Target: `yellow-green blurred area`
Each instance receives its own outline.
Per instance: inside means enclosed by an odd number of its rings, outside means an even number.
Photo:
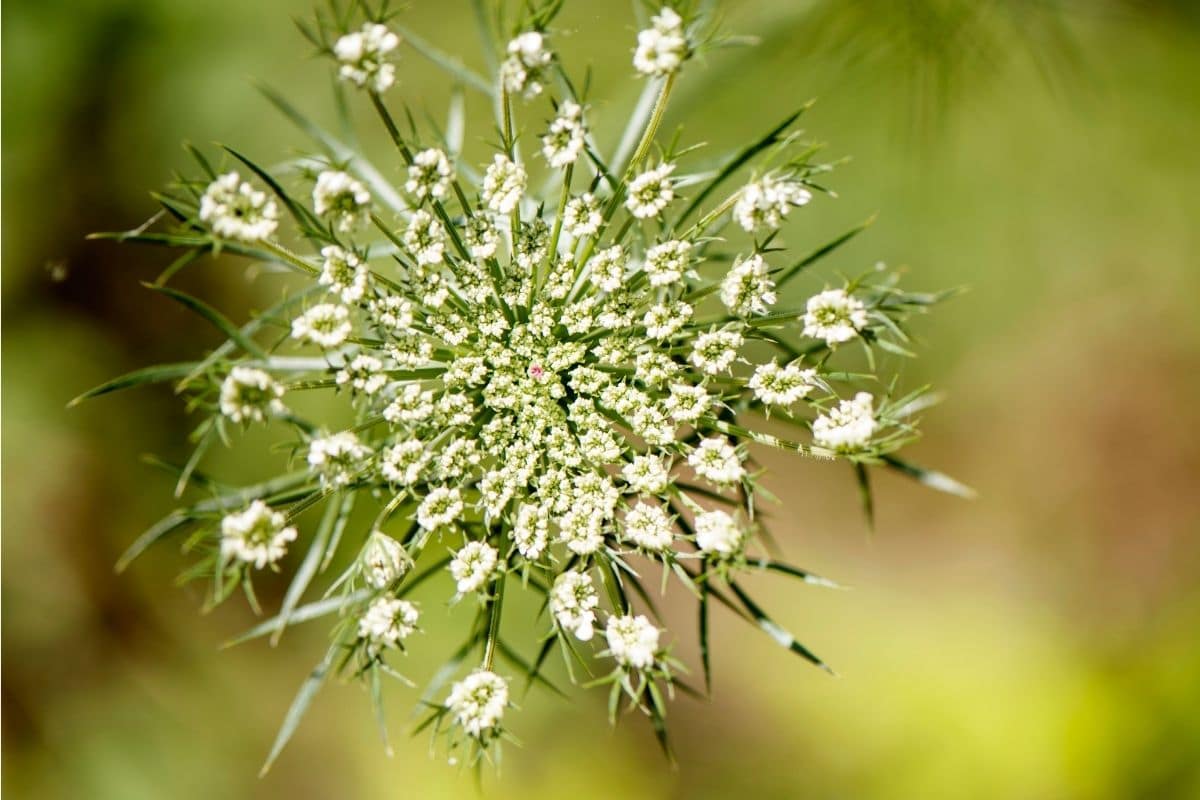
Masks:
[[[668,769],[643,718],[628,715],[609,733],[602,692],[531,693],[509,720],[522,745],[506,747],[500,776],[485,778],[486,796],[501,798],[1200,798],[1200,147],[1200,17],[1192,3],[730,0],[725,26],[761,38],[759,47],[721,50],[687,66],[666,122],[716,155],[763,132],[806,99],[820,98],[803,123],[832,157],[854,156],[827,181],[839,193],[794,213],[784,243],[804,253],[879,210],[871,230],[787,289],[790,302],[881,261],[906,268],[911,289],[971,288],[918,324],[921,358],[901,365],[904,386],[934,383],[948,400],[925,414],[925,437],[908,455],[977,487],[977,501],[957,500],[891,475],[876,475],[877,530],[865,530],[850,467],[762,452],[781,505],[767,510],[789,560],[853,588],[836,592],[765,574],[746,579],[764,605],[839,672],[831,679],[721,609],[713,609],[713,701],[677,700],[670,715],[680,769]],[[394,757],[379,744],[367,692],[354,684],[328,685],[271,773],[255,777],[293,694],[325,649],[325,625],[296,626],[273,649],[261,641],[221,652],[218,645],[255,621],[241,599],[203,616],[201,587],[173,585],[186,562],[171,539],[117,577],[111,565],[136,535],[170,508],[172,479],[138,460],[146,451],[183,461],[192,419],[168,387],[146,388],[65,410],[69,398],[111,376],[154,361],[188,360],[220,340],[201,320],[138,286],[170,262],[171,253],[83,240],[88,231],[134,228],[156,209],[148,193],[190,166],[180,141],[229,143],[269,165],[311,146],[254,91],[260,78],[324,122],[333,121],[329,71],[290,24],[308,5],[280,0],[10,0],[3,8],[3,788],[10,798],[471,798],[472,778],[407,733],[415,692],[396,686],[388,695]],[[628,2],[569,0],[554,41],[572,69],[593,61],[592,95],[601,143],[610,148],[639,88],[628,63],[637,22]],[[179,276],[179,284],[244,321],[280,289],[235,259],[204,259]],[[402,23],[478,68],[483,63],[467,0],[411,0]],[[444,612],[445,586],[422,593],[425,627],[402,670],[423,681],[465,636],[465,614]],[[449,79],[408,47],[390,101],[408,101],[418,119],[444,120]],[[262,435],[210,463],[245,480],[268,477],[280,458]],[[678,653],[696,666],[696,636],[687,597],[667,597]],[[468,150],[482,162],[494,137],[481,97],[469,96]],[[359,96],[350,96],[373,157],[392,178],[401,174]],[[504,626],[525,654],[535,649],[534,603],[510,607]],[[282,576],[258,582],[269,612],[287,587]]]

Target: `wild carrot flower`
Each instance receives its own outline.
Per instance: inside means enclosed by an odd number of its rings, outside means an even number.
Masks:
[[[198,159],[202,173],[164,200],[177,225],[163,232],[131,231],[116,238],[177,246],[197,254],[225,248],[296,278],[278,304],[241,326],[188,299],[230,339],[195,363],[145,370],[95,390],[88,396],[147,381],[175,379],[202,420],[197,451],[177,480],[182,493],[216,441],[238,446],[244,427],[269,421],[289,464],[281,473],[236,489],[214,479],[133,548],[184,527],[217,603],[251,580],[301,539],[305,548],[279,614],[251,632],[279,636],[290,623],[335,615],[333,643],[314,676],[342,667],[377,686],[419,620],[410,590],[434,590],[441,574],[476,615],[467,642],[444,675],[475,667],[428,710],[428,723],[477,760],[498,745],[509,704],[507,664],[529,663],[531,683],[557,648],[607,666],[612,709],[624,698],[664,728],[665,700],[683,667],[670,653],[670,634],[642,606],[654,564],[712,608],[726,604],[805,658],[824,666],[749,598],[755,570],[808,574],[774,560],[760,545],[757,511],[767,499],[756,452],[772,446],[803,457],[850,461],[866,493],[868,468],[892,468],[936,488],[965,491],[948,478],[904,462],[896,453],[916,436],[916,394],[895,398],[878,390],[908,348],[908,321],[941,296],[903,291],[894,276],[874,268],[826,289],[809,272],[860,229],[822,244],[788,230],[789,213],[824,191],[811,177],[830,170],[785,122],[722,159],[668,142],[659,129],[675,85],[715,35],[691,4],[660,8],[634,45],[634,67],[654,79],[623,134],[607,142],[584,126],[586,104],[548,44],[557,2],[533,0],[515,23],[513,38],[492,42],[496,75],[480,76],[424,43],[421,52],[478,92],[496,116],[494,128],[468,135],[459,126],[400,125],[380,93],[393,85],[399,39],[381,19],[321,19],[312,36],[342,79],[360,86],[396,148],[378,165],[304,119],[318,149],[277,176],[254,164],[255,183]],[[551,613],[518,626],[508,593],[532,591]],[[298,605],[347,548],[354,557],[317,600]],[[305,686],[292,713],[301,713],[316,686]]]

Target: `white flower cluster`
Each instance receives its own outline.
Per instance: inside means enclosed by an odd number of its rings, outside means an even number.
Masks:
[[[872,395],[866,392],[858,392],[853,399],[840,401],[838,405],[826,413],[818,417],[813,423],[813,436],[816,443],[834,450],[843,451],[851,451],[864,448],[868,445],[878,426],[874,415]]]
[[[349,549],[348,567],[324,599],[286,612],[338,612],[337,642],[365,676],[402,652],[421,617],[408,592],[428,575],[453,580],[453,601],[477,612],[470,644],[485,655],[431,713],[454,724],[477,752],[498,740],[510,693],[506,679],[492,671],[495,654],[512,659],[499,619],[529,605],[504,601],[506,592],[531,591],[550,613],[543,630],[567,651],[606,660],[615,697],[660,717],[658,683],[670,683],[678,665],[657,623],[631,610],[646,590],[645,561],[699,594],[710,590],[770,632],[776,630],[733,577],[756,558],[762,499],[755,450],[764,447],[876,466],[911,437],[889,399],[859,391],[869,376],[837,346],[856,339],[869,351],[884,348],[928,297],[863,277],[813,294],[801,308],[786,302],[800,268],[780,268],[785,237],[775,235],[793,209],[811,201],[806,179],[825,167],[795,160],[738,188],[694,167],[686,148],[664,143],[658,128],[677,73],[703,47],[704,15],[691,4],[662,8],[638,37],[633,63],[659,93],[655,114],[634,114],[615,156],[584,125],[585,108],[546,42],[553,2],[522,17],[493,79],[500,142],[452,136],[396,124],[382,98],[370,97],[404,163],[394,189],[358,155],[339,153],[317,176],[266,183],[298,220],[301,243],[280,235],[277,202],[231,172],[191,188],[187,237],[294,271],[305,284],[232,338],[195,372],[196,398],[217,438],[233,440],[249,422],[285,429],[293,466],[276,478],[206,499],[179,518],[202,525],[220,508],[219,555],[210,555],[222,591],[259,568],[278,565],[299,533],[289,519],[322,519],[296,582],[301,588]],[[340,76],[376,94],[394,84],[397,37],[373,21],[340,37],[332,47]],[[676,191],[697,199],[675,213]],[[517,97],[538,101],[518,119]],[[547,128],[534,127],[537,113],[555,114]],[[527,168],[522,151],[551,167]],[[529,176],[549,176],[539,192]]]
[[[866,308],[862,302],[841,289],[832,289],[821,292],[808,300],[803,321],[803,332],[805,336],[823,339],[830,345],[843,343],[856,337],[868,322]]]
[[[582,107],[573,101],[566,101],[559,107],[559,114],[551,124],[548,133],[542,137],[542,153],[551,167],[562,168],[574,163],[584,148],[586,133],[582,120]]]
[[[734,218],[745,231],[752,232],[763,230],[773,231],[779,229],[791,208],[806,205],[812,198],[812,194],[797,181],[768,175],[747,185],[739,195],[733,211]]]
[[[413,603],[400,599],[382,596],[372,602],[359,622],[358,635],[369,641],[373,647],[393,647],[414,632],[419,618],[419,611]]]
[[[286,413],[286,407],[281,399],[284,394],[284,389],[270,374],[260,369],[242,366],[234,366],[221,385],[219,404],[221,413],[235,423],[246,422],[263,422],[266,418]]]
[[[609,650],[616,661],[623,666],[634,669],[646,669],[654,664],[660,648],[660,630],[643,615],[611,616],[606,629],[606,638]]]
[[[270,237],[278,228],[278,209],[275,201],[243,180],[237,172],[228,172],[209,184],[200,200],[199,219],[210,226],[214,234],[222,238],[253,243]]]
[[[286,554],[287,544],[297,538],[297,528],[287,525],[286,514],[272,509],[261,500],[255,500],[244,510],[228,514],[222,519],[220,527],[221,535],[220,550],[223,559],[233,558],[261,569],[266,566],[275,564]]]
[[[500,83],[507,92],[515,95],[520,94],[529,99],[540,95],[543,90],[543,73],[553,59],[553,54],[546,47],[544,34],[536,31],[526,31],[510,41],[507,47],[507,57],[500,67]]]
[[[563,571],[555,581],[549,600],[551,609],[559,625],[581,640],[586,641],[592,639],[599,600],[592,579],[586,573],[574,571]]]
[[[477,738],[482,738],[491,733],[498,727],[508,705],[508,685],[504,678],[488,670],[477,670],[453,685],[445,703],[459,725],[468,734]]]
[[[334,55],[340,64],[339,74],[342,79],[381,94],[395,83],[395,66],[384,58],[399,46],[399,36],[381,24],[366,23],[360,31],[348,33],[340,37],[333,46]]]
[[[343,233],[348,233],[369,221],[371,200],[371,194],[362,183],[344,171],[326,170],[318,175],[313,191],[313,199],[314,209],[318,215],[328,217],[338,230]]]
[[[651,27],[638,33],[637,42],[633,62],[635,69],[644,76],[665,75],[678,71],[689,52],[687,39],[683,27],[683,21],[679,14],[669,7],[665,7],[651,19]]]

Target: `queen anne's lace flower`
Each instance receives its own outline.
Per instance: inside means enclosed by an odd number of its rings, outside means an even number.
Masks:
[[[840,289],[832,289],[821,292],[808,300],[803,322],[803,335],[824,339],[830,345],[846,342],[856,337],[867,324],[868,320],[865,305],[859,300]]]
[[[858,392],[852,400],[841,400],[837,406],[819,417],[812,423],[814,441],[819,445],[840,451],[851,451],[863,448],[869,443],[878,426],[874,415],[872,395],[866,392]]]
[[[517,34],[484,84],[495,81],[495,127],[484,133],[398,123],[379,93],[396,81],[389,57],[400,39],[381,25],[322,20],[340,76],[368,90],[362,104],[381,117],[399,155],[376,171],[348,145],[325,157],[301,154],[291,164],[329,164],[309,186],[306,174],[272,177],[255,167],[278,201],[231,173],[185,184],[168,208],[180,221],[167,235],[200,253],[209,244],[296,275],[285,296],[192,368],[182,386],[205,419],[201,446],[240,439],[243,423],[274,420],[267,430],[293,463],[284,473],[231,488],[217,476],[166,523],[197,528],[191,539],[219,600],[280,558],[297,535],[289,515],[312,527],[294,586],[329,593],[313,604],[289,592],[279,624],[319,610],[335,620],[337,668],[374,682],[416,627],[417,609],[400,598],[429,573],[413,563],[447,565],[458,602],[470,594],[480,669],[458,682],[430,719],[473,759],[498,743],[508,684],[491,670],[495,658],[512,658],[501,638],[520,628],[513,615],[546,601],[547,658],[566,645],[585,659],[608,654],[613,697],[656,716],[679,668],[661,631],[628,608],[655,589],[642,561],[658,561],[664,577],[699,593],[714,573],[724,580],[758,560],[756,518],[765,494],[746,460],[760,447],[897,467],[889,455],[909,439],[910,419],[893,436],[892,401],[859,393],[875,363],[835,347],[860,335],[867,351],[888,346],[911,312],[931,301],[867,274],[811,298],[803,310],[774,305],[810,278],[807,270],[770,270],[783,242],[772,233],[811,196],[805,183],[827,167],[795,153],[793,131],[779,131],[776,163],[786,164],[739,189],[691,165],[692,134],[668,143],[659,128],[679,69],[710,42],[705,3],[661,9],[638,39],[634,66],[657,79],[647,94],[654,112],[630,114],[627,135],[590,141],[572,86],[581,86],[546,46],[558,3],[518,3]],[[541,93],[558,112],[546,131],[515,99]],[[539,151],[551,168],[532,186],[520,155]],[[739,148],[716,162],[761,167],[755,148]],[[726,598],[748,616],[768,620],[739,587]],[[489,164],[466,161],[476,145],[496,148]],[[668,215],[678,187],[688,187],[689,207]],[[203,449],[181,476],[181,489],[202,465]],[[533,604],[505,598],[526,590],[538,596]],[[298,224],[279,232],[284,205]],[[726,236],[731,222],[756,240]],[[333,563],[345,570],[316,589]],[[870,385],[891,385],[886,375],[872,374]],[[291,337],[273,334],[282,319]]]
[[[359,621],[358,634],[361,638],[368,640],[373,647],[394,647],[414,632],[419,618],[419,611],[413,603],[400,599],[388,597],[379,597],[370,604],[366,612]]]
[[[580,196],[572,199],[566,204],[563,214],[563,230],[575,240],[594,235],[598,232],[603,221],[600,204],[596,198],[590,193],[585,193]]]
[[[523,94],[527,99],[540,95],[543,89],[542,74],[553,59],[553,54],[546,48],[544,35],[536,31],[526,31],[510,41],[507,47],[507,57],[500,67],[500,83],[509,94]]]
[[[549,600],[551,610],[560,626],[571,633],[580,640],[587,641],[593,637],[599,599],[591,578],[585,573],[574,571],[564,571],[555,581]]]
[[[737,330],[723,329],[706,332],[697,336],[691,354],[691,361],[699,369],[708,374],[717,374],[728,370],[737,356],[738,349],[743,344],[744,338]]]
[[[262,422],[269,416],[275,416],[285,413],[287,409],[281,400],[285,390],[264,370],[236,365],[222,382],[219,403],[221,413],[236,423],[249,421]]]
[[[376,92],[384,92],[395,83],[395,66],[384,59],[386,55],[397,48],[400,42],[399,36],[380,24],[366,23],[359,32],[348,33],[337,40],[334,45],[334,55],[340,63],[339,74],[342,79],[350,81],[360,87],[368,88]]]
[[[221,520],[221,556],[226,559],[232,558],[255,566],[260,569],[270,564],[274,564],[285,555],[288,543],[297,539],[297,529],[288,525],[285,514],[274,510],[260,500],[255,500],[244,510],[228,514]]]
[[[359,256],[336,245],[327,245],[321,251],[323,262],[322,270],[318,280],[320,284],[339,296],[343,303],[355,304],[364,298],[369,278],[369,269]]]
[[[654,664],[659,649],[660,631],[643,615],[610,616],[606,629],[606,638],[610,653],[622,666],[634,669],[646,669]]]
[[[763,230],[777,230],[782,224],[784,219],[793,207],[806,205],[812,198],[812,194],[797,181],[785,178],[778,178],[769,175],[747,185],[740,194],[734,208],[733,214],[739,225],[748,232]]]
[[[369,221],[371,201],[371,194],[362,183],[345,172],[333,170],[325,170],[318,175],[313,191],[313,199],[314,209],[318,215],[328,217],[335,227],[343,233],[348,233]]]
[[[431,198],[438,200],[445,198],[451,187],[453,172],[449,159],[441,149],[430,148],[416,153],[408,169],[408,178],[405,184],[406,191],[420,200]]]
[[[625,206],[636,218],[643,219],[657,217],[676,196],[670,177],[675,168],[674,164],[664,163],[656,167],[645,171],[634,177],[629,184]]]
[[[209,225],[218,237],[254,243],[272,236],[278,225],[278,211],[275,201],[240,178],[237,172],[228,172],[209,184],[200,200],[199,219]]]
[[[366,354],[358,354],[351,359],[336,373],[335,378],[336,383],[341,386],[349,386],[355,390],[370,395],[376,394],[387,384],[388,380],[383,361],[373,356]]]
[[[473,592],[483,588],[496,569],[499,555],[494,548],[483,542],[471,541],[457,552],[449,567],[450,571],[456,582],[457,591],[461,594]]]
[[[741,552],[745,536],[743,531],[728,513],[718,509],[697,514],[694,523],[697,547],[705,554],[720,559],[732,557]]]
[[[445,246],[445,232],[442,224],[427,211],[419,210],[413,213],[404,235],[404,243],[416,258],[418,265],[425,266],[441,264],[444,260]]]
[[[725,437],[711,437],[701,441],[688,457],[688,462],[698,475],[718,485],[728,485],[736,483],[743,478],[745,471],[735,447]]]
[[[633,60],[634,68],[643,75],[664,75],[677,71],[688,56],[688,44],[683,28],[683,21],[679,14],[669,7],[663,7],[661,11],[651,19],[651,27],[638,33],[637,44]]]
[[[508,704],[508,688],[506,680],[489,670],[477,670],[462,680],[454,684],[446,701],[446,705],[457,723],[468,735],[478,738],[482,738],[493,732],[499,725]]]
[[[308,465],[320,475],[323,483],[331,486],[340,487],[349,485],[364,467],[364,463],[372,454],[371,448],[361,443],[354,433],[347,431],[315,438],[310,442],[307,458]]]
[[[483,201],[492,211],[506,215],[517,208],[526,185],[527,178],[524,168],[503,155],[497,154],[485,174],[482,192]]]
[[[634,545],[649,551],[664,551],[670,547],[673,539],[674,523],[661,507],[638,503],[625,514],[623,532],[624,538]]]
[[[373,531],[361,556],[361,567],[364,580],[374,589],[383,589],[404,576],[411,566],[411,559],[402,545],[396,540],[380,531]]]
[[[816,369],[804,369],[795,363],[782,367],[772,361],[757,367],[748,384],[749,388],[753,390],[757,399],[767,405],[790,406],[808,395],[815,385]]]
[[[752,314],[765,314],[777,299],[773,282],[769,276],[769,268],[762,256],[757,253],[748,258],[739,260],[727,274],[721,285],[720,297],[724,305],[733,313],[740,316],[748,316]]]
[[[293,338],[314,343],[326,349],[336,348],[346,341],[353,329],[349,317],[349,311],[345,306],[325,303],[314,306],[293,321],[291,332]]]

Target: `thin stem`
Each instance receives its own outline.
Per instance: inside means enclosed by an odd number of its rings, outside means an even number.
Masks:
[[[494,597],[490,604],[489,611],[489,623],[483,658],[482,669],[490,671],[492,668],[497,644],[499,637],[499,630],[505,584],[506,573],[502,572],[497,581]]]
[[[639,143],[626,169],[626,173],[639,163],[646,155],[664,116],[668,100],[676,79],[676,73],[672,72],[666,77],[656,101],[650,119]]]

